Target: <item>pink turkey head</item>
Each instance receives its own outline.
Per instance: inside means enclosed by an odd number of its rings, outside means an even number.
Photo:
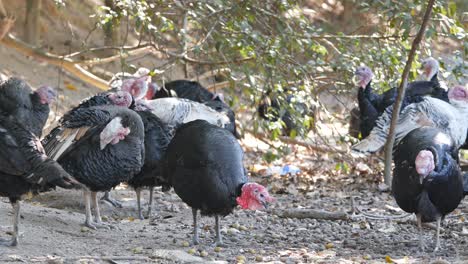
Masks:
[[[467,89],[463,86],[462,85],[458,85],[453,87],[448,91],[448,96],[450,100],[463,101],[468,103],[468,93]]]
[[[149,69],[142,67],[140,67],[133,75],[136,77],[148,76],[149,75],[151,71]]]
[[[434,170],[435,166],[434,161],[434,157],[431,151],[427,150],[423,150],[418,153],[418,154],[415,160],[415,165],[417,173],[423,178],[425,178],[430,173]]]
[[[365,66],[361,66],[357,68],[355,72],[355,76],[357,77],[358,82],[358,86],[364,89],[370,82],[371,81],[373,77],[373,73],[371,69],[369,67]]]
[[[36,92],[40,98],[40,103],[43,104],[49,104],[56,99],[57,94],[55,90],[52,87],[45,85],[41,86],[36,90]]]
[[[429,81],[430,80],[434,77],[434,75],[438,73],[439,69],[439,64],[437,60],[431,57],[429,57],[422,61],[422,65],[423,73],[424,78]]]
[[[125,107],[130,107],[132,103],[132,99],[133,101],[131,94],[125,91],[116,91],[118,92],[113,92],[109,94],[108,93],[108,98],[110,98],[114,105]]]
[[[146,76],[142,76],[134,79],[127,79],[123,80],[122,86],[121,90],[129,92],[135,99],[140,99],[144,97],[146,95],[150,81],[151,77],[147,75]]]
[[[149,83],[147,92],[144,98],[148,100],[152,100],[154,96],[160,89],[160,88],[156,83],[150,82],[152,83]]]
[[[242,187],[240,196],[236,198],[237,203],[244,209],[257,210],[265,209],[268,207],[268,203],[274,202],[274,198],[270,196],[266,188],[263,186],[256,183],[245,183]]]
[[[110,121],[102,131],[100,134],[100,149],[102,150],[109,144],[116,144],[120,141],[124,139],[131,132],[130,128],[122,126],[122,118],[120,117],[116,117]]]

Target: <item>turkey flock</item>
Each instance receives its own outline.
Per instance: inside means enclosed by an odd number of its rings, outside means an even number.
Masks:
[[[222,95],[213,94],[196,82],[181,80],[167,83],[161,88],[151,82],[148,70],[142,68],[132,75],[126,73],[118,74],[110,81],[109,90],[86,99],[63,115],[54,128],[40,140],[50,109],[50,104],[57,95],[52,88],[44,86],[33,91],[26,82],[14,77],[0,84],[0,195],[9,198],[14,210],[12,240],[0,240],[3,245],[14,246],[18,244],[19,202],[24,194],[44,192],[58,187],[82,190],[85,208],[84,225],[92,229],[112,227],[102,220],[97,192],[105,192],[103,198],[116,206],[122,205],[112,198],[108,191],[122,183],[126,183],[136,191],[139,218],[144,219],[140,196],[142,189],[149,188],[151,194],[147,217],[151,217],[153,187],[160,186],[164,192],[172,188],[193,209],[194,232],[193,243],[198,245],[197,213],[214,216],[216,220],[216,244],[222,245],[219,216],[228,215],[238,204],[242,209],[263,210],[274,200],[264,186],[249,181],[243,163],[243,151],[237,140],[239,136],[236,129],[235,114],[223,100]]]
[[[438,80],[439,62],[433,58],[428,58],[422,62],[423,72],[423,80],[408,83],[395,130],[395,144],[393,150],[394,168],[392,182],[392,193],[398,205],[406,212],[416,214],[418,227],[420,231],[420,248],[424,249],[425,245],[421,235],[423,222],[436,222],[436,238],[434,252],[440,248],[439,232],[441,222],[447,214],[456,209],[468,191],[468,175],[462,172],[459,162],[459,151],[468,146],[468,89],[464,86],[458,85],[448,89],[444,88]],[[362,140],[352,147],[353,151],[364,153],[374,153],[380,151],[385,145],[389,131],[393,108],[393,104],[396,98],[396,88],[391,89],[381,94],[375,94],[372,90],[371,83],[373,75],[372,70],[365,66],[357,68],[355,74],[359,85],[358,99],[359,113],[359,130]]]
[[[238,141],[240,135],[236,126],[235,112],[225,103],[222,94],[212,93],[197,82],[185,80],[177,80],[166,83],[161,87],[151,81],[149,70],[142,68],[133,74],[119,73],[109,82],[109,89],[84,100],[80,104],[66,112],[46,136],[41,135],[50,111],[50,105],[58,95],[51,87],[42,86],[33,91],[25,81],[13,77],[0,84],[0,195],[9,199],[13,208],[13,230],[11,240],[0,240],[0,244],[10,246],[18,245],[20,199],[28,193],[38,194],[58,187],[82,190],[85,210],[84,226],[94,229],[111,227],[101,216],[98,192],[104,192],[102,199],[119,208],[122,203],[112,198],[111,190],[122,182],[135,189],[139,219],[151,218],[151,214],[154,187],[161,187],[164,192],[172,189],[193,211],[193,244],[199,244],[197,214],[215,216],[216,230],[215,244],[223,245],[220,229],[220,217],[230,214],[236,206],[252,210],[266,209],[274,200],[265,186],[249,181],[243,162],[244,151]],[[456,208],[468,191],[468,181],[459,166],[459,149],[468,147],[468,90],[465,86],[444,87],[438,80],[439,64],[434,58],[423,60],[423,81],[409,82],[396,129],[392,191],[397,203],[404,211],[416,214],[420,231],[422,222],[436,221],[438,227],[445,216]],[[397,93],[395,87],[381,94],[375,93],[371,85],[373,76],[371,68],[362,65],[355,72],[358,83],[358,109],[353,111],[357,124],[355,129],[362,140],[351,148],[359,153],[376,153],[384,146]],[[257,109],[259,117],[268,120],[282,120],[285,124],[284,134],[288,135],[296,126],[288,111],[282,111],[278,100],[268,91]],[[142,212],[141,191],[149,188],[150,196],[147,213]],[[286,100],[309,116],[312,112],[289,96]],[[439,248],[439,228],[437,230],[435,250]]]

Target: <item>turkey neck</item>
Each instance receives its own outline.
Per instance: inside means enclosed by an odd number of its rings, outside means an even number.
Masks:
[[[45,125],[47,121],[50,110],[49,103],[43,104],[42,103],[41,104],[39,95],[36,93],[31,94],[31,99],[33,107],[34,108],[31,114],[32,115],[30,120],[29,120],[25,123],[36,136],[41,137],[42,133],[42,130]]]

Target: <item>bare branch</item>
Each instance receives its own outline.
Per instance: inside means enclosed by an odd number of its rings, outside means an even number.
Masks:
[[[422,23],[421,27],[413,41],[411,49],[409,53],[407,61],[402,75],[402,80],[398,88],[397,93],[397,97],[393,107],[393,111],[392,116],[391,123],[387,140],[385,147],[385,163],[384,178],[385,182],[389,187],[391,184],[391,175],[392,155],[393,147],[395,140],[395,130],[397,122],[399,118],[399,114],[407,85],[408,77],[416,52],[426,30],[427,25],[430,17],[435,0],[429,0]]]

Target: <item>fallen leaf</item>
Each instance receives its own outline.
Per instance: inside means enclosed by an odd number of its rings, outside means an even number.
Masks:
[[[70,83],[65,83],[65,88],[67,88],[69,90],[73,91],[77,91],[78,89],[77,87]]]

